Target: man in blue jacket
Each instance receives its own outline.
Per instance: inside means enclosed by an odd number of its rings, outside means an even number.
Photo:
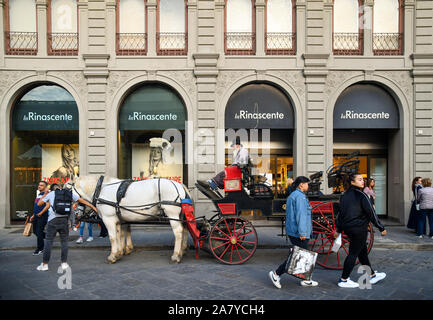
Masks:
[[[286,232],[292,244],[299,247],[306,249],[308,248],[308,242],[312,233],[312,209],[305,194],[308,190],[309,185],[308,184],[310,180],[306,177],[300,176],[296,178],[293,184],[293,191],[288,198],[286,204]],[[285,273],[287,260],[285,261],[274,271],[270,271],[269,276],[274,285],[278,288],[281,288],[280,280],[280,276]],[[301,286],[317,286],[319,282],[313,281],[306,281],[305,280],[301,281]]]

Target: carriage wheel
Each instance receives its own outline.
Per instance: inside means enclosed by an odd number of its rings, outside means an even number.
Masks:
[[[234,216],[230,217],[224,217],[217,221],[216,224],[212,227],[209,238],[209,246],[212,253],[220,262],[227,264],[242,264],[252,257],[257,247],[258,240],[256,231],[252,224],[247,220],[241,217]]]
[[[309,240],[310,250],[318,253],[317,261],[316,263],[327,269],[335,269],[339,270],[343,269],[344,261],[348,254],[350,241],[346,234],[342,233],[342,245],[337,253],[332,252],[331,249],[335,240],[333,235],[336,231],[336,211],[338,207],[338,202],[332,201],[334,202],[322,202],[312,208],[313,216],[313,237]],[[373,244],[374,237],[371,225],[369,224],[368,229],[367,244],[368,252],[370,252]],[[356,264],[360,263],[357,259]]]

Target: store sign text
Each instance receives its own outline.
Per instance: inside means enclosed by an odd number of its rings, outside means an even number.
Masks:
[[[178,117],[177,116],[177,115],[173,113],[165,114],[148,114],[140,112],[132,112],[132,113],[128,115],[128,120],[133,121],[176,121]]]
[[[27,115],[23,115],[23,121],[72,121],[74,117],[70,114],[64,113],[66,114],[38,114],[34,112],[28,112]]]
[[[384,119],[388,119],[390,118],[390,114],[385,112],[371,113],[361,113],[350,110],[346,110],[346,112],[345,113],[341,113],[341,119],[349,120],[356,119],[370,119],[375,120]]]
[[[280,120],[284,119],[285,115],[284,114],[279,112],[269,113],[252,113],[248,111],[244,110],[240,110],[239,113],[235,113],[235,119],[244,120],[259,120],[263,119],[270,120]]]

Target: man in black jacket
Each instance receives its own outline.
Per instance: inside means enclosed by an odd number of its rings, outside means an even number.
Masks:
[[[343,273],[338,285],[345,288],[354,288],[359,287],[359,284],[350,280],[349,276],[353,269],[358,257],[361,264],[370,267],[371,273],[370,283],[374,284],[386,277],[386,273],[379,273],[372,270],[368,256],[368,250],[366,242],[368,233],[368,228],[369,222],[373,223],[380,231],[382,236],[386,236],[386,230],[378,218],[376,213],[368,196],[362,191],[364,187],[364,181],[362,175],[358,174],[351,174],[346,178],[345,192],[340,201],[340,212],[337,217],[336,224],[337,232],[333,235],[336,237],[344,231],[350,240],[349,255],[345,258]]]

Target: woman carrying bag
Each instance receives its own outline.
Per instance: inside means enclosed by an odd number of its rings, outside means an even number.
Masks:
[[[344,288],[355,288],[360,287],[358,283],[351,280],[349,277],[355,265],[357,258],[359,258],[360,263],[370,267],[371,272],[370,279],[370,283],[374,284],[386,277],[386,273],[378,273],[371,268],[366,241],[367,239],[369,222],[372,222],[380,231],[382,236],[386,236],[386,230],[379,220],[368,196],[363,192],[364,186],[364,180],[361,174],[351,174],[346,177],[344,186],[345,191],[340,200],[340,211],[337,217],[336,223],[337,231],[334,235],[336,238],[344,231],[350,240],[349,253],[344,262],[344,268],[341,278],[338,283],[338,286]]]
[[[415,177],[412,182],[412,186],[411,186],[414,197],[414,199],[411,206],[410,213],[408,221],[407,228],[416,230],[418,225],[418,221],[420,217],[419,206],[418,194],[420,190],[423,187],[422,182],[422,177]],[[426,231],[425,228],[424,228],[423,232],[425,235]]]

